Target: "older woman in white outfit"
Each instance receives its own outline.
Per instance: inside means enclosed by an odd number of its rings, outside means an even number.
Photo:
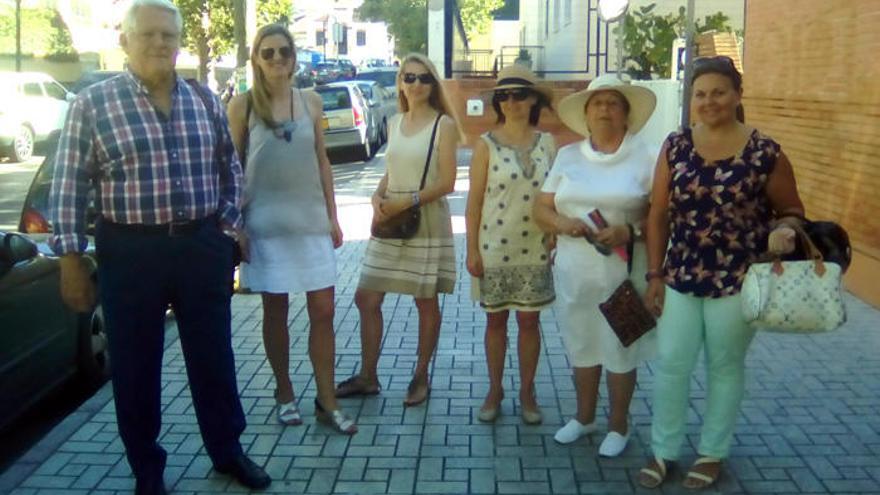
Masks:
[[[534,217],[544,231],[559,235],[553,273],[560,326],[574,374],[578,414],[554,435],[557,442],[568,443],[597,430],[595,415],[602,369],[605,368],[610,405],[609,432],[598,450],[601,456],[618,456],[625,448],[629,439],[628,410],[636,382],[636,369],[654,350],[654,331],[650,332],[628,347],[623,346],[597,307],[628,277],[628,264],[619,252],[626,253],[627,243],[634,242],[631,279],[643,290],[646,261],[642,225],[647,213],[655,152],[635,137],[653,112],[656,99],[649,89],[624,83],[611,74],[593,80],[587,89],[564,98],[559,105],[559,117],[570,128],[587,138],[562,148],[535,204]],[[596,224],[587,215],[597,209],[607,224],[606,228]],[[590,238],[610,255],[604,255],[585,238]]]

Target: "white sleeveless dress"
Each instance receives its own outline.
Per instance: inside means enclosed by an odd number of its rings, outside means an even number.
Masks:
[[[250,243],[250,261],[241,265],[242,286],[256,292],[281,293],[312,291],[334,286],[336,279],[336,258],[330,235],[330,226],[315,147],[314,125],[301,91],[295,89],[292,98],[296,101],[294,120],[286,126],[293,127],[289,143],[283,133],[267,127],[261,119],[251,114],[248,155],[245,173],[244,202],[243,210],[246,230]]]

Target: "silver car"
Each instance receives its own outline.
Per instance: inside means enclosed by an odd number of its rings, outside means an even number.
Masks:
[[[396,98],[377,81],[353,81],[349,84],[356,84],[360,89],[364,95],[370,108],[371,117],[375,120],[379,130],[378,142],[373,146],[377,149],[387,141],[388,135],[387,124],[391,117],[397,113],[398,109],[398,103]]]
[[[370,113],[369,103],[357,85],[349,82],[343,82],[318,86],[314,89],[322,98],[324,115],[323,124],[325,145],[328,150],[353,149],[358,152],[358,157],[364,161],[368,161],[374,154],[374,144],[379,141],[379,127]]]
[[[8,156],[15,161],[28,161],[33,153],[35,143],[47,139],[55,132],[62,128],[71,102],[76,97],[47,74],[30,72],[0,72],[0,149],[0,154]]]

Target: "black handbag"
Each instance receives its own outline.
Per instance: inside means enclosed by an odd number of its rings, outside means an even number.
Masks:
[[[384,239],[409,239],[414,237],[419,227],[421,215],[420,210],[420,205],[412,206],[401,212],[380,222],[373,221],[371,228],[371,233],[373,237]],[[432,155],[437,129],[441,115],[437,117],[433,126],[427,157],[419,188],[419,190],[423,189],[425,184],[426,178]]]

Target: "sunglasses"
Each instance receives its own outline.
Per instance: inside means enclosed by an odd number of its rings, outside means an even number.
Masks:
[[[293,134],[296,130],[297,126],[295,121],[288,121],[283,124],[272,129],[275,137],[279,139],[284,139],[287,143],[291,142]]]
[[[262,48],[260,51],[260,56],[263,60],[267,61],[271,60],[275,57],[276,49],[269,47],[267,48]],[[293,54],[292,48],[288,46],[284,46],[277,49],[280,58],[286,60],[291,58]]]
[[[516,89],[504,90],[497,90],[494,92],[493,99],[498,102],[506,101],[510,98],[519,102],[526,100],[532,93],[528,88],[517,88]]]
[[[407,84],[413,84],[418,80],[421,84],[425,85],[432,84],[436,81],[433,75],[429,73],[423,73],[419,74],[411,73],[405,73],[403,76],[403,82]]]

